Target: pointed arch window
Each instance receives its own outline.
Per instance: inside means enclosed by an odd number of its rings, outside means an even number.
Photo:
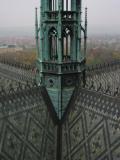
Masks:
[[[72,34],[71,30],[67,27],[63,30],[63,59],[66,60],[70,60],[71,55],[71,51],[72,39]]]
[[[71,0],[63,0],[63,10],[66,11],[71,11]]]
[[[57,60],[58,55],[57,52],[57,32],[55,28],[51,28],[49,32],[49,50],[50,56],[49,56],[51,60]]]
[[[57,11],[58,9],[58,0],[49,0],[49,7],[50,11]]]

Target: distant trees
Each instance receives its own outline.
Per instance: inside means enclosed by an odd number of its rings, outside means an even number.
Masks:
[[[35,61],[37,53],[36,55],[36,49],[32,48],[34,49],[24,49],[21,51],[13,52],[9,52],[9,51],[5,53],[1,54],[3,53],[0,54],[0,58],[3,58],[9,61],[13,61],[17,63],[17,62],[20,63],[29,64],[33,64]]]

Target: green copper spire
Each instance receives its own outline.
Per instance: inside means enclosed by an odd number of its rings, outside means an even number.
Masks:
[[[85,54],[86,50],[87,28],[87,19],[86,20],[85,27],[82,27],[81,22],[81,0],[41,0],[40,15],[40,23],[38,27],[37,9],[36,12],[36,44],[38,53],[37,62],[38,73],[36,77],[38,83],[46,88],[53,104],[55,110],[60,120],[61,119],[65,111],[72,96],[74,90],[77,84],[85,78],[80,78],[85,75]],[[81,51],[81,32],[85,33],[84,34],[84,52]],[[86,10],[86,14],[85,18],[87,18],[87,12]]]

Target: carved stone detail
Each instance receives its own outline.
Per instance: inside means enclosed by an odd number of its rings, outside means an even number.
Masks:
[[[20,155],[22,144],[21,140],[18,138],[8,126],[6,126],[6,130],[4,138],[4,144],[2,149],[3,153],[5,153],[7,156],[12,158],[12,160],[16,160],[20,158]]]
[[[119,160],[120,158],[120,145],[112,152],[112,156],[113,160]]]
[[[32,120],[31,119],[29,126],[28,136],[28,140],[35,148],[36,146],[36,150],[37,148],[40,152],[42,140],[42,136],[43,132],[41,127]]]
[[[98,158],[105,150],[106,149],[105,144],[104,135],[105,137],[104,132],[103,128],[102,128],[91,138],[90,143],[90,147],[91,159],[94,160]]]
[[[83,139],[84,138],[83,131],[83,125],[82,118],[80,118],[70,130],[70,134],[71,148],[72,150],[76,145],[80,144],[80,143]]]
[[[119,123],[115,121],[109,120],[108,123],[109,132],[110,136],[110,142],[112,146],[112,142],[113,144],[116,140],[120,139],[120,124]]]

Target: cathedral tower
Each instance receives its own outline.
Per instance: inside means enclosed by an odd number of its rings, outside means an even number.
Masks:
[[[81,22],[81,0],[41,0],[40,7],[40,22],[38,25],[37,8],[36,11],[36,42],[38,55],[37,58],[37,74],[36,78],[38,84],[45,86],[50,97],[56,112],[60,120],[64,113],[70,100],[76,85],[82,81],[82,76],[84,80],[85,72],[85,57],[86,49],[87,27],[87,10],[86,12],[85,25],[86,26],[82,27]],[[84,44],[81,43],[81,37],[82,31],[84,34]],[[82,51],[81,46],[82,45],[84,46]]]

